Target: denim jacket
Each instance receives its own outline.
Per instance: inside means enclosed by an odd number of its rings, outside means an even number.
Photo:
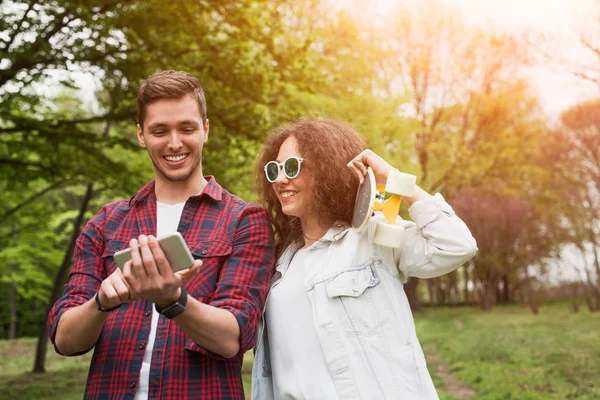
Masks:
[[[403,285],[409,277],[431,278],[443,275],[455,269],[473,257],[477,249],[475,240],[466,226],[439,193],[431,198],[415,202],[408,210],[414,222],[405,221],[398,217],[396,224],[404,226],[405,230],[400,248],[387,248],[373,244],[376,223],[386,220],[378,212],[361,232],[350,228],[331,228],[321,240],[309,248],[307,274],[304,283],[312,308],[315,329],[340,399],[349,400],[393,399],[438,399],[437,394],[427,369],[425,358],[416,336],[413,318]],[[259,325],[252,376],[252,400],[274,400],[270,358],[270,351],[277,351],[270,348],[264,315]],[[299,246],[293,244],[278,259],[271,287],[275,286],[285,274],[291,258]]]

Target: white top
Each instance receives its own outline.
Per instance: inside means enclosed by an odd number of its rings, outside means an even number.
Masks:
[[[268,327],[271,350],[271,362],[273,366],[273,382],[275,398],[281,399],[334,400],[338,398],[331,374],[324,357],[314,324],[311,305],[304,286],[304,280],[306,273],[306,262],[309,255],[306,250],[298,250],[291,262],[288,271],[282,280],[271,289],[267,303],[265,316]]]
[[[148,399],[149,381],[149,375],[151,363],[153,347],[154,345],[159,315],[154,306],[152,308],[152,315],[151,328],[147,344],[144,355],[137,392],[134,400],[144,400]],[[157,201],[157,238],[162,237],[177,232],[179,222],[185,203],[185,202],[172,205],[168,205]]]

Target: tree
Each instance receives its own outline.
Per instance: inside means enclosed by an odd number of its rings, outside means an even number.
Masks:
[[[401,7],[392,15],[380,39],[386,42],[379,55],[381,75],[387,77],[388,93],[399,87],[410,93],[410,103],[403,108],[404,114],[414,120],[409,141],[417,155],[416,171],[419,176],[419,185],[430,191],[441,191],[450,202],[465,191],[483,186],[493,188],[503,193],[519,192],[524,180],[518,177],[532,174],[524,171],[537,169],[529,160],[533,157],[544,131],[544,121],[536,101],[530,94],[524,79],[519,79],[519,67],[524,63],[524,52],[516,39],[508,35],[493,35],[465,25],[458,14],[439,2],[431,0],[417,8]],[[452,276],[428,282],[430,294],[438,293],[437,297],[447,299],[456,296],[457,276]],[[407,293],[416,293],[417,280],[410,280],[406,286]],[[416,297],[411,297],[411,307],[417,309]],[[468,281],[468,269],[464,267],[465,281]]]
[[[567,197],[570,205],[563,211],[573,238],[573,242],[580,251],[585,264],[583,270],[588,290],[588,305],[592,312],[600,310],[600,246],[599,242],[600,232],[600,178],[600,100],[596,99],[583,102],[565,111],[561,116],[564,131],[557,132],[557,142],[556,147],[560,147],[562,155],[554,157],[555,167],[566,181],[564,184],[568,189]],[[590,269],[585,260],[589,255],[593,261]]]
[[[0,252],[0,258],[9,256],[21,239],[27,239],[32,252],[41,251],[44,234],[56,238],[47,245],[53,250],[51,261],[34,257],[15,266],[21,272],[30,262],[32,274],[45,282],[54,280],[54,289],[45,284],[37,293],[53,300],[62,284],[71,256],[73,239],[95,205],[119,197],[128,197],[152,174],[149,165],[135,143],[135,91],[141,80],[159,69],[183,69],[198,77],[207,94],[212,131],[204,159],[204,170],[236,193],[251,198],[251,169],[258,144],[272,125],[296,116],[309,108],[286,100],[286,94],[307,98],[319,90],[330,96],[346,92],[350,82],[360,95],[370,75],[366,62],[351,64],[361,58],[346,51],[354,45],[352,24],[344,18],[320,18],[325,11],[316,1],[285,1],[247,0],[233,3],[189,1],[73,1],[55,0],[45,2],[16,0],[3,3],[3,17],[0,23],[0,185],[5,200],[0,206],[0,243],[6,243],[8,251]],[[96,76],[98,87],[93,104],[84,104],[77,93],[80,84],[73,77],[77,72]],[[42,315],[39,349],[35,369],[42,372],[45,349],[45,323]],[[362,71],[347,82],[339,66],[354,65],[354,72]],[[342,46],[335,46],[333,31],[344,32],[349,41]],[[374,96],[357,96],[357,103],[373,108]],[[2,281],[12,285],[18,275],[2,269]],[[44,88],[58,89],[59,95],[48,95]],[[49,223],[60,219],[60,227]]]

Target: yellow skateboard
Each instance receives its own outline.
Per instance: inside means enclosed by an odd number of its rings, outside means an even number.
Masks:
[[[374,211],[381,211],[387,222],[381,222],[377,224],[374,237],[374,242],[379,245],[387,247],[400,247],[404,230],[403,226],[396,226],[396,220],[400,208],[402,196],[409,196],[413,194],[416,183],[416,176],[404,173],[394,170],[389,173],[387,181],[385,185],[376,186],[375,176],[370,166],[363,182],[359,187],[356,198],[352,222],[353,228],[360,230],[367,224]],[[385,199],[386,193],[391,194],[389,198]]]

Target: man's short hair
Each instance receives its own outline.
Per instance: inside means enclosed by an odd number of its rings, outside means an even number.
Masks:
[[[138,123],[142,129],[146,114],[146,109],[149,104],[160,99],[175,99],[190,95],[196,99],[203,123],[205,123],[207,118],[206,102],[204,93],[197,79],[185,72],[181,71],[168,70],[153,74],[144,81],[138,89],[137,102],[137,109]]]

